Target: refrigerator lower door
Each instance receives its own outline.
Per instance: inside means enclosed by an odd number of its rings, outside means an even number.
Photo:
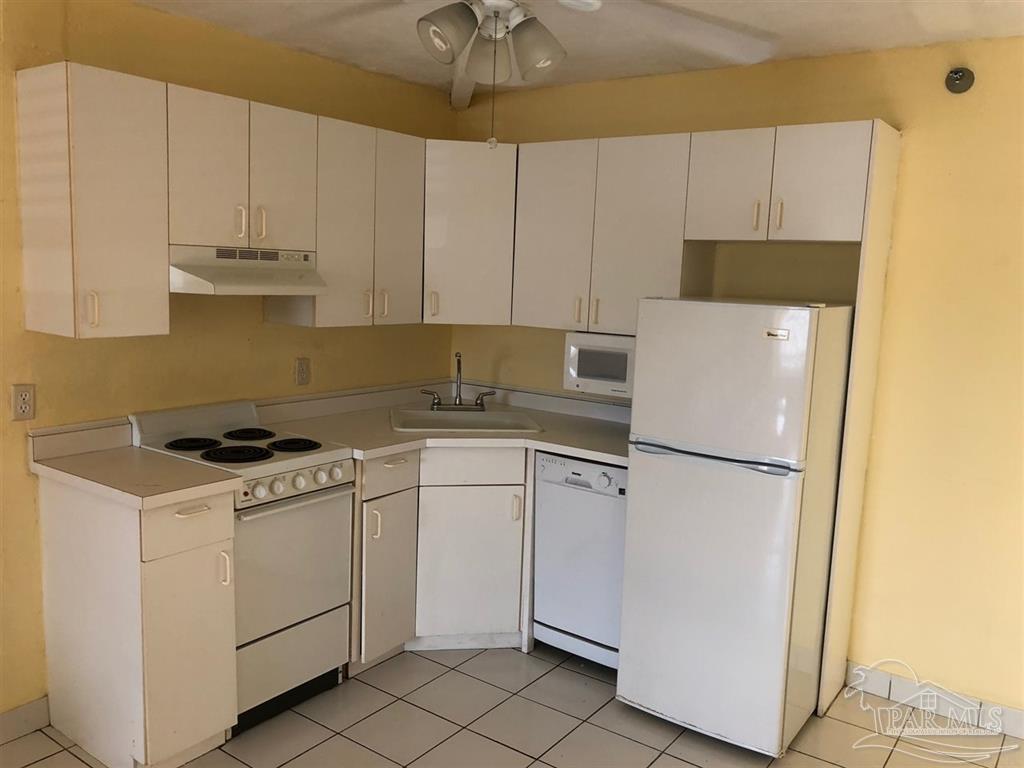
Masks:
[[[782,753],[787,662],[803,474],[773,475],[719,461],[685,456],[653,455],[630,448],[630,494],[628,499],[618,698],[662,717],[729,742],[772,755]]]

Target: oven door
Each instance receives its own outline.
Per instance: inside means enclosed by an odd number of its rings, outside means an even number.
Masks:
[[[234,549],[235,556],[236,643],[240,646],[349,602],[350,598],[353,487],[343,486],[236,512]]]

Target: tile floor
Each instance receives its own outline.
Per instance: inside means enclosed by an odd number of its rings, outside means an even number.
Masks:
[[[399,765],[426,768],[769,768],[1024,768],[1021,741],[1008,736],[949,737],[950,751],[967,749],[973,762],[927,752],[927,745],[906,736],[897,740],[875,734],[872,713],[860,709],[855,698],[839,698],[824,719],[811,718],[784,758],[778,760],[730,746],[643,713],[614,700],[615,671],[539,644],[530,656],[513,650],[406,652],[361,673],[357,677],[262,724],[190,763],[189,768],[379,768]],[[102,768],[101,764],[50,726],[0,746],[1,768]],[[874,747],[854,750],[853,744],[867,737]],[[1002,746],[1017,748],[989,757]]]

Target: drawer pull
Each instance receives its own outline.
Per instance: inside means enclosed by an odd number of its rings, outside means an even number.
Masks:
[[[759,198],[754,202],[753,215],[752,229],[755,231],[759,230],[760,219],[761,209],[761,202]]]
[[[380,512],[375,509],[372,512],[376,519],[376,529],[375,533],[371,535],[371,539],[378,539],[381,537],[382,529],[382,520]]]
[[[173,515],[177,518],[182,519],[194,517],[211,511],[211,507],[208,505],[202,505],[189,509],[184,509],[176,511]]]
[[[366,300],[366,310],[364,314],[365,318],[373,318],[373,299],[374,295],[372,290],[365,290],[363,293]]]
[[[240,214],[241,223],[239,232],[235,235],[240,239],[245,238],[247,234],[247,208],[242,205],[237,205],[236,209]]]
[[[388,469],[397,467],[408,463],[406,458],[399,458],[391,460],[384,463],[383,467]]]
[[[784,202],[781,198],[778,203],[777,210],[777,219],[776,230],[782,230],[783,226],[784,206]]]
[[[429,295],[430,299],[430,308],[431,316],[437,316],[439,313],[439,293],[436,291],[431,291]]]
[[[582,307],[583,301],[582,297],[577,297],[575,301],[574,311],[573,316],[574,322],[578,324],[582,322]]]
[[[522,498],[518,495],[513,495],[512,500],[513,501],[512,508],[512,520],[517,521],[521,519],[522,515]]]
[[[229,553],[225,551],[221,551],[219,552],[224,564],[224,574],[220,581],[222,585],[229,586],[232,581],[232,562]]]
[[[599,324],[599,313],[600,299],[595,297],[592,301],[591,324],[595,326]]]

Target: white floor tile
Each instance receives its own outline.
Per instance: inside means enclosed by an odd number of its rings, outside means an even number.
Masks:
[[[419,655],[450,668],[454,668],[477,655],[483,652],[483,649],[453,649],[451,650],[438,650],[430,651],[422,650],[413,652]]]
[[[43,733],[56,742],[65,749],[74,746],[74,741],[52,726],[47,726],[42,729]]]
[[[635,708],[613,699],[588,720],[594,724],[659,750],[664,750],[683,731],[682,727],[661,719]]]
[[[223,747],[224,751],[240,760],[253,768],[275,768],[331,737],[333,732],[316,723],[291,711],[287,711],[258,725],[227,742]]]
[[[62,751],[43,760],[32,764],[32,768],[82,768],[83,764],[69,752]],[[8,768],[5,764],[3,768]]]
[[[702,768],[765,768],[772,758],[712,738],[692,731],[685,731],[665,750],[670,755]]]
[[[402,697],[448,671],[448,667],[412,653],[402,653],[358,675],[356,679],[397,697]]]
[[[556,768],[646,768],[658,755],[658,751],[587,723],[583,723],[543,755],[543,760]]]
[[[24,736],[15,739],[0,746],[0,765],[4,768],[20,768],[61,751],[62,747],[40,731],[35,731]]]
[[[882,768],[896,740],[829,717],[820,718],[813,715],[794,740],[790,748],[817,758],[849,768]]]
[[[287,764],[288,768],[394,768],[397,764],[343,736],[335,736],[306,752]]]
[[[617,680],[617,670],[604,666],[578,656],[571,656],[560,665],[576,672],[590,676],[609,684],[615,685]]]
[[[103,763],[93,756],[85,751],[81,746],[77,745],[70,748],[68,751],[81,761],[91,768],[107,768]]]
[[[529,654],[544,661],[557,665],[569,658],[571,654],[567,652],[538,641],[536,641],[533,649]]]
[[[615,696],[614,686],[559,666],[520,691],[519,695],[581,719],[587,719]]]
[[[471,730],[517,750],[538,758],[582,721],[517,696],[513,696],[472,724]]]
[[[652,763],[651,768],[690,768],[689,764],[667,754],[662,754]]]
[[[972,763],[990,768],[995,768],[1003,742],[1003,734],[991,734],[989,735],[943,735],[904,737],[899,740],[896,750],[927,759],[941,760],[943,756]]]
[[[186,764],[186,768],[246,768],[245,764],[218,748],[210,751],[190,762]]]
[[[298,705],[292,708],[297,712],[335,731],[340,732],[393,702],[395,697],[363,683],[357,679],[349,679],[336,687]]]
[[[544,674],[553,669],[554,665],[529,655],[510,649],[490,649],[459,666],[459,671],[477,678],[511,692],[519,691]]]
[[[1012,736],[1006,735],[1004,739],[1003,747],[998,760],[997,768],[1024,768],[1024,740]]]
[[[524,768],[532,763],[532,758],[470,731],[463,730],[439,745],[411,764],[411,768]]]
[[[459,730],[458,726],[403,701],[397,701],[345,731],[345,736],[394,761],[404,765],[416,759]]]
[[[827,712],[827,716],[853,725],[897,738],[910,709],[907,705],[902,705],[861,690],[848,688],[840,693]]]
[[[452,670],[405,697],[407,701],[461,725],[466,726],[510,696],[508,692],[455,670]]]
[[[823,761],[819,759],[793,750],[789,750],[784,757],[776,759],[771,763],[771,768],[834,768],[833,764]]]

